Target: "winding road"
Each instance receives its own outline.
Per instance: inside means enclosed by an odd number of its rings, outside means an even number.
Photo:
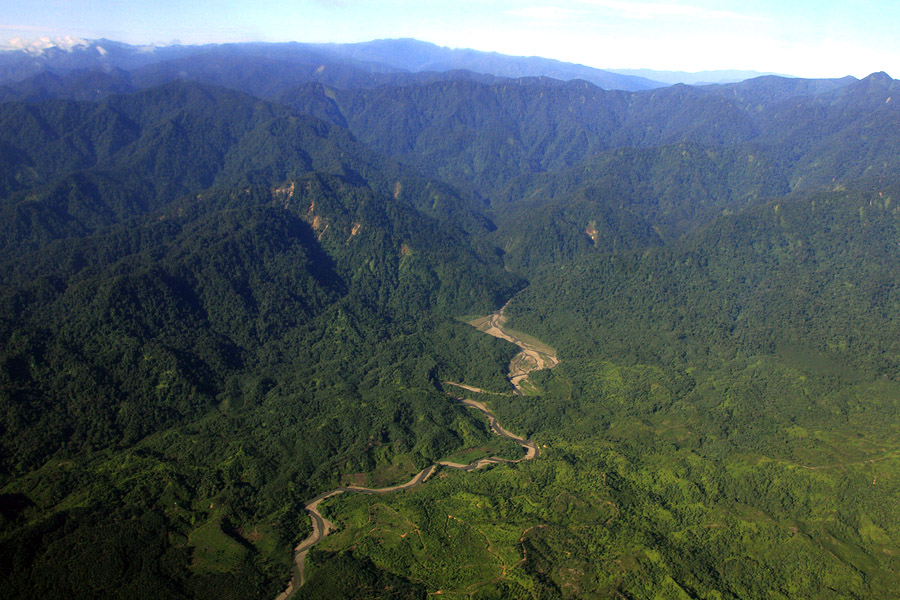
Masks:
[[[384,494],[404,489],[408,489],[426,482],[439,468],[444,467],[470,472],[491,464],[515,463],[536,458],[540,453],[536,443],[516,435],[503,428],[496,417],[483,403],[468,399],[454,398],[465,405],[476,409],[487,415],[491,429],[494,434],[518,443],[525,451],[525,456],[515,460],[496,457],[482,458],[467,465],[446,461],[441,461],[425,468],[404,484],[383,488],[367,488],[359,486],[344,486],[319,494],[304,504],[304,509],[311,518],[313,532],[295,547],[292,577],[287,587],[275,600],[286,600],[305,583],[305,560],[310,549],[337,527],[323,516],[318,509],[319,503],[328,498],[347,492],[366,494]],[[511,362],[509,380],[517,394],[523,394],[521,384],[530,372],[555,366],[559,362],[552,349],[537,342],[526,342],[502,329],[505,322],[504,307],[498,311],[469,323],[483,332],[508,341],[523,349]],[[477,393],[491,393],[474,387],[456,383],[446,383]]]

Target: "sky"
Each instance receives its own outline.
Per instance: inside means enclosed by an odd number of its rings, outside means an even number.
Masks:
[[[685,71],[745,69],[807,77],[864,76],[880,70],[900,79],[900,3],[895,0],[717,0],[567,0],[559,2],[519,0],[260,0],[256,2],[225,0],[33,0],[18,2],[3,0],[7,7],[0,9],[0,44],[8,48],[49,40],[106,38],[134,44],[213,43],[253,41],[356,42],[387,38],[410,37],[454,48],[467,48],[525,56],[540,56],[602,68],[643,68]]]

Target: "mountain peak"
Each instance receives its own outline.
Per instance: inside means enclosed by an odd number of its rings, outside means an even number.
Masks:
[[[890,83],[894,80],[884,71],[880,71],[870,74],[861,81],[876,83]]]

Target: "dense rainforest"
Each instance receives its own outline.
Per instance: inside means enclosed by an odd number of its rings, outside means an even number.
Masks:
[[[68,57],[17,63],[7,54],[0,62],[0,458],[0,594],[9,598],[276,598],[291,576],[292,549],[312,530],[303,502],[339,485],[390,486],[434,463],[506,452],[484,415],[453,400],[461,395],[486,404],[508,430],[535,440],[540,457],[466,472],[444,468],[424,484],[389,494],[341,494],[319,506],[338,529],[311,549],[297,598],[422,598],[436,594],[474,598],[897,598],[900,581],[900,84],[881,72],[862,79],[808,80],[766,77],[729,85],[656,87],[632,80],[628,90],[545,76],[502,77],[522,64],[468,72],[457,61],[428,72],[381,63],[409,46],[307,47],[260,45],[161,49],[156,59],[104,42],[118,62],[97,69]],[[517,348],[468,324],[503,307],[509,327],[554,348],[560,365],[530,374],[526,394],[514,394],[506,376]]]

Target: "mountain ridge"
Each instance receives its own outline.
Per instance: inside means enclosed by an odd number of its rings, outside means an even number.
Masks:
[[[548,76],[563,79],[584,78],[604,88],[638,90],[665,85],[645,79],[540,57],[521,57],[470,50],[456,50],[410,39],[399,39],[350,44],[323,44],[294,42],[276,43],[247,42],[190,46],[135,46],[107,40],[88,40],[67,49],[52,47],[35,52],[24,50],[8,50],[0,53],[0,84],[20,81],[45,70],[62,73],[78,69],[94,68],[147,69],[168,61],[185,61],[203,55],[218,60],[244,58],[265,58],[293,65],[306,64],[314,70],[329,64],[353,68],[363,73],[417,73],[431,71],[443,72],[461,69],[499,77]]]
[[[389,487],[436,463],[467,464],[511,450],[491,432],[491,421],[449,398],[463,395],[540,448],[539,460],[489,465],[467,476],[445,469],[414,489],[385,495],[345,494],[321,502],[318,515],[340,526],[310,553],[299,598],[421,598],[437,592],[505,600],[616,597],[784,597],[887,598],[900,589],[900,342],[900,111],[897,82],[881,72],[862,79],[806,80],[769,76],[723,85],[607,91],[583,79],[507,78],[462,71],[412,73],[360,56],[337,60],[329,50],[263,44],[171,50],[165,61],[119,68],[131,50],[109,46],[48,50],[21,64],[38,74],[0,88],[0,155],[0,596],[32,598],[274,598],[290,577],[291,551],[311,531],[303,503],[328,489]],[[515,340],[535,336],[558,351],[559,366],[529,375],[529,385],[511,394],[507,378],[518,349],[469,325],[501,308]],[[106,68],[78,70],[81,55]]]

